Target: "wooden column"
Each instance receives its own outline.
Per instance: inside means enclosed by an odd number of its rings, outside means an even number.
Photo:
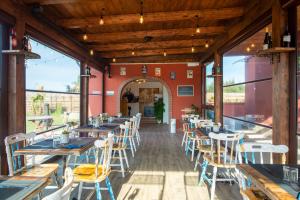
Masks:
[[[8,129],[9,135],[21,132],[25,132],[26,107],[25,82],[25,62],[24,55],[9,55],[8,79]],[[21,13],[20,13],[17,19],[15,27],[16,29],[18,44],[18,49],[21,49],[22,45],[22,41],[25,31],[25,23]]]
[[[222,93],[223,89],[222,84],[222,76],[217,76],[215,77],[214,78],[214,103],[215,121],[216,123],[220,123],[219,122],[223,124],[223,112]],[[214,66],[217,67],[221,67],[221,74],[223,73],[222,66],[222,58],[219,53],[215,52],[214,57]]]
[[[289,101],[289,67],[289,53],[285,53],[281,53],[273,54],[273,61],[272,84],[272,102],[273,124],[273,144],[283,144],[289,146],[289,112],[290,108]],[[274,5],[272,9],[272,31],[273,47],[280,47],[281,41],[281,37],[283,33],[284,29],[284,24],[286,21],[284,12],[281,8],[279,1],[277,1]],[[274,163],[280,163],[281,161],[279,156],[274,155]]]
[[[102,74],[102,113],[105,113],[105,69]]]
[[[88,96],[89,88],[89,78],[84,76],[81,76],[80,81],[80,125],[87,125],[88,123],[88,110],[89,94]],[[86,63],[85,62],[81,62],[80,70],[80,74],[85,74]]]

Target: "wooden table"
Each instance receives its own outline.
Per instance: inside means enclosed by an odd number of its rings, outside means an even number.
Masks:
[[[26,199],[31,199],[38,195],[38,193],[51,183],[50,179],[48,178],[29,177],[25,176],[12,176],[14,177],[6,176],[0,176],[0,199],[15,200],[23,199],[28,200]]]
[[[251,182],[259,189],[267,195],[270,199],[275,200],[295,200],[298,194],[299,190],[299,189],[292,188],[292,187],[282,180],[283,176],[283,170],[282,170],[284,165],[261,165],[263,164],[247,165],[243,164],[241,165],[237,165],[237,167],[246,177],[251,178]],[[300,166],[295,166],[298,167],[298,171],[300,172]],[[300,181],[298,177],[298,187]]]
[[[79,156],[81,155],[92,147],[94,146],[94,141],[95,143],[96,138],[86,137],[79,137],[81,138],[76,138],[70,139],[70,143],[63,145],[58,145],[57,147],[53,147],[53,141],[52,139],[48,139],[44,141],[38,142],[15,151],[13,155],[56,155],[63,156],[63,168],[65,169],[68,164],[68,163],[70,156]]]
[[[93,133],[97,134],[97,137],[107,137],[107,134],[110,132],[114,132],[118,130],[119,128],[119,124],[109,123],[104,123],[104,124],[97,128],[96,127],[88,126],[84,126],[73,129],[72,131],[76,132],[85,133]]]
[[[27,117],[27,120],[30,121],[35,124],[36,128],[36,130],[43,130],[41,129],[46,128],[47,131],[51,126],[53,122],[53,117],[48,115],[44,115],[46,116],[35,116]]]

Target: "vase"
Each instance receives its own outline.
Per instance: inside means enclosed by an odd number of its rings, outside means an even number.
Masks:
[[[62,144],[66,144],[69,143],[70,137],[69,139],[69,134],[62,134],[60,143]]]

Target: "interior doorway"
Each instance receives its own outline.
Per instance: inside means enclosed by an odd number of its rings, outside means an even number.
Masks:
[[[140,112],[144,119],[155,119],[154,112],[154,104],[158,99],[162,99],[164,103],[164,108],[165,110],[163,114],[163,121],[161,122],[168,124],[169,122],[169,93],[166,87],[158,80],[146,78],[136,79],[131,81],[124,85],[121,91],[120,100],[120,111],[123,115],[128,116],[133,116]]]

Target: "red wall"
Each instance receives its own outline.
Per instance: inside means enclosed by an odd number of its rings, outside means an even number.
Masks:
[[[89,116],[95,116],[100,114],[101,112],[102,114],[102,79],[103,75],[102,72],[99,71],[92,68],[91,69],[91,73],[92,75],[96,75],[96,78],[93,78],[89,79]],[[101,95],[94,95],[92,94],[96,92],[100,92]]]
[[[201,104],[201,84],[200,67],[189,67],[185,64],[147,64],[148,73],[147,76],[154,77],[155,67],[161,67],[161,77],[156,77],[162,79],[169,87],[171,91],[172,97],[172,114],[172,118],[180,119],[182,114],[181,109],[188,107],[190,107],[192,103],[200,108]],[[141,72],[142,64],[130,64],[126,65],[112,65],[111,70],[112,78],[109,79],[106,73],[105,80],[105,91],[114,91],[114,96],[105,96],[105,111],[110,114],[115,114],[118,112],[117,108],[117,100],[118,96],[119,88],[124,81],[128,80],[134,77],[141,76]],[[194,97],[177,97],[177,85],[194,85]],[[126,76],[120,76],[120,67],[126,67]],[[193,70],[193,79],[187,79],[187,70]],[[174,72],[172,71],[176,72],[176,79],[171,81],[170,77],[170,72]]]

